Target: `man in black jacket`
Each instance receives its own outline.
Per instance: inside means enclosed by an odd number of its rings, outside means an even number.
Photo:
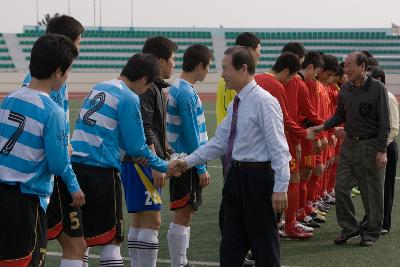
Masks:
[[[161,206],[160,189],[165,183],[165,174],[160,173],[147,167],[134,162],[130,158],[125,158],[123,164],[125,167],[121,173],[122,180],[125,187],[134,188],[133,190],[125,190],[126,205],[129,213],[133,214],[133,219],[128,236],[128,245],[132,266],[156,266],[156,262],[158,250],[158,233],[161,223],[161,218],[160,214]],[[141,113],[147,144],[160,158],[165,159],[168,153],[166,138],[166,99],[162,89],[170,86],[170,84],[163,80],[171,78],[175,64],[175,52],[177,48],[176,44],[167,38],[160,36],[148,38],[143,47],[142,52],[152,54],[159,59],[160,71],[160,76],[144,94],[140,95],[141,109]]]

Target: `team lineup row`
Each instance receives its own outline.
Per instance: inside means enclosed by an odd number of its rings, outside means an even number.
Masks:
[[[338,151],[345,134],[340,128],[335,131],[317,127],[335,114],[340,86],[344,83],[343,69],[335,57],[304,49],[299,43],[288,43],[269,72],[254,75],[261,48],[259,39],[251,33],[239,34],[235,47],[226,49],[222,64],[223,74],[218,86],[217,103],[217,121],[219,125],[214,138],[208,141],[204,109],[193,85],[206,78],[213,55],[206,46],[194,44],[188,47],[183,56],[183,73],[171,84],[166,83],[173,73],[175,43],[163,36],[151,37],[145,42],[142,53],[131,56],[118,78],[96,84],[83,101],[71,139],[69,135],[69,113],[67,80],[73,59],[77,57],[83,26],[69,15],[51,19],[45,34],[36,41],[31,52],[30,71],[21,88],[8,95],[1,104],[0,129],[0,208],[11,220],[1,219],[0,266],[44,266],[47,239],[57,239],[64,250],[60,266],[88,266],[88,247],[101,246],[100,265],[105,266],[124,266],[119,247],[123,240],[122,219],[122,192],[124,192],[127,209],[132,215],[132,223],[128,233],[128,246],[132,266],[156,266],[161,203],[160,192],[166,181],[166,175],[170,176],[170,209],[174,211],[167,235],[172,266],[192,266],[186,257],[190,239],[190,220],[202,202],[202,189],[209,184],[210,178],[205,163],[221,155],[225,183],[220,213],[221,243],[221,266],[241,266],[246,253],[250,248],[261,266],[279,266],[279,242],[274,235],[278,230],[276,216],[285,211],[285,221],[282,237],[305,239],[313,237],[313,228],[324,222],[324,213],[328,208],[320,199],[333,203]],[[247,168],[254,172],[246,198],[260,175],[265,206],[254,207],[242,206],[249,212],[266,209],[266,217],[257,222],[255,229],[246,229],[257,220],[247,217],[245,233],[237,232],[241,214],[233,214],[236,193],[237,172]],[[367,57],[356,53],[348,56],[345,69],[367,66]],[[17,202],[20,208],[11,210],[7,207]],[[162,90],[168,87],[168,102]],[[247,146],[256,140],[260,146]],[[251,122],[255,122],[253,136],[251,130]],[[264,240],[260,233],[270,233]],[[246,257],[245,264],[255,264]],[[244,243],[239,249],[236,244]]]

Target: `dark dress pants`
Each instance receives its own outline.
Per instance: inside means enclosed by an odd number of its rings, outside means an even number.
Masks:
[[[249,249],[252,251],[257,267],[269,267],[280,266],[280,248],[279,235],[276,220],[276,216],[272,208],[271,198],[274,184],[274,173],[272,169],[258,168],[240,168],[232,167],[228,175],[223,188],[223,192],[222,205],[224,210],[223,215],[223,219],[222,238],[220,246],[220,267],[242,267],[245,256]]]
[[[384,193],[384,216],[382,228],[390,231],[391,227],[391,216],[393,203],[395,184],[396,170],[396,166],[398,158],[398,152],[397,143],[395,139],[387,148],[387,163],[385,176]]]

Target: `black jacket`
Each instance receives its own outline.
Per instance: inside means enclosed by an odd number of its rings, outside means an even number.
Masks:
[[[170,84],[160,79],[156,80],[144,94],[140,95],[141,107],[141,112],[146,140],[146,143],[149,145],[154,144],[157,155],[164,160],[166,156],[166,148],[165,144],[166,140],[166,98],[162,90],[170,86]]]

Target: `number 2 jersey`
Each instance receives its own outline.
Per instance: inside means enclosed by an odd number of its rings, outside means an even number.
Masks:
[[[140,101],[138,96],[129,89],[123,81],[115,79],[108,81],[102,82],[94,86],[85,99],[80,109],[71,141],[73,149],[71,160],[73,162],[92,166],[121,169],[120,156],[120,150],[134,157],[143,157],[147,159],[149,167],[161,172],[166,172],[168,167],[166,162],[157,157],[146,145],[142,119],[140,111]]]
[[[65,127],[65,119],[63,110],[51,99],[49,95],[43,92],[24,87],[11,93],[3,100],[0,110],[0,182],[12,185],[19,185],[22,193],[34,194],[39,196],[42,207],[45,211],[53,188],[53,174],[61,176],[68,187],[69,192],[78,192],[80,188],[70,163],[67,148],[67,133]]]

